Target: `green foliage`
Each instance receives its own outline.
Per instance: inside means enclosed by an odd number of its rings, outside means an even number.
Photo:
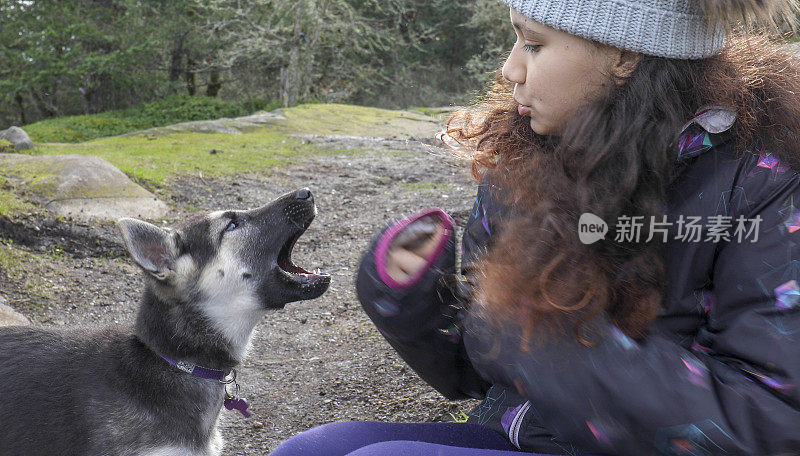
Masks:
[[[0,118],[4,117],[2,110],[16,109],[22,118],[45,118],[68,114],[99,112],[141,102],[143,97],[151,97],[163,81],[158,66],[160,44],[155,43],[155,35],[147,32],[154,24],[145,21],[135,0],[44,1],[0,0],[0,59],[4,64],[0,66]],[[140,97],[132,104],[130,94]]]
[[[168,2],[143,2],[139,0],[66,0],[54,1],[0,0],[0,126],[26,124],[47,118],[121,110],[174,95],[207,95],[236,101],[247,110],[272,109],[277,105],[265,100],[279,100],[288,105],[314,102],[359,104],[392,108],[423,105],[436,106],[467,103],[473,92],[481,89],[512,40],[507,7],[496,0],[395,0],[388,2],[377,0],[175,0]],[[181,109],[197,112],[212,106],[177,106],[156,107],[146,115],[157,124],[174,119],[189,120],[208,116],[188,117]],[[78,130],[64,135],[72,140],[90,137]],[[112,133],[128,127],[108,124],[99,128]],[[214,115],[231,115],[218,107],[213,107]]]
[[[134,114],[130,114],[153,126],[160,126],[189,121],[216,119],[226,117],[238,117],[251,113],[241,105],[206,96],[172,96],[167,98],[155,101],[144,105]]]
[[[413,110],[418,111],[430,116],[435,117],[446,113],[448,110],[441,108],[430,107],[420,106],[410,108]]]
[[[111,111],[105,113],[90,115],[68,116],[45,120],[25,126],[26,131],[34,142],[39,143],[47,142],[70,143],[80,142],[102,137],[114,136],[149,127],[147,123],[137,121],[133,118],[119,117],[120,111]]]
[[[115,136],[139,130],[189,121],[217,119],[224,117],[240,117],[254,112],[245,106],[205,96],[173,96],[148,103],[140,107],[91,115],[68,116],[45,120],[24,127],[34,142],[59,142],[70,143],[81,142],[103,137]]]
[[[251,98],[244,101],[241,105],[244,110],[249,113],[254,113],[260,111],[272,111],[276,109],[280,108],[280,102],[275,100],[269,101],[264,99],[256,98]]]
[[[14,144],[9,141],[4,139],[0,139],[0,153],[12,153],[16,152]]]

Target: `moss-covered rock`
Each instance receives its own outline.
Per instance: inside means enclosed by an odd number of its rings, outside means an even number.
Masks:
[[[45,208],[63,216],[87,219],[95,218],[114,219],[127,216],[153,219],[163,217],[168,209],[166,205],[149,192],[133,182],[122,172],[102,158],[82,155],[37,156],[25,155],[0,154],[0,175],[15,194],[21,194],[40,203]]]
[[[442,129],[443,121],[442,117],[428,115],[418,111],[399,111],[359,106],[336,104],[307,104],[275,111],[285,116],[286,120],[276,124],[279,132],[324,135],[345,135],[432,141],[437,133]]]
[[[0,131],[0,140],[6,140],[14,145],[15,150],[19,151],[26,150],[31,150],[35,149],[35,145],[26,131],[16,126],[13,126],[5,130]]]
[[[166,100],[157,102],[135,111],[116,111],[85,116],[76,116],[48,119],[25,127],[37,142],[75,143],[103,137],[118,136],[146,135],[157,137],[178,133],[245,133],[264,128],[271,131],[289,134],[344,135],[405,139],[432,140],[449,112],[448,108],[417,108],[407,111],[399,111],[343,104],[308,104],[267,112],[263,111],[242,117],[235,117],[243,112],[227,105],[213,106],[202,105],[203,110],[191,103],[174,106],[176,110],[168,109],[169,104]]]

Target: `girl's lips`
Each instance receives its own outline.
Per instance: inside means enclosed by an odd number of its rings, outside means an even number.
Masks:
[[[528,106],[520,104],[518,107],[518,112],[520,116],[526,116],[530,115],[532,109]]]

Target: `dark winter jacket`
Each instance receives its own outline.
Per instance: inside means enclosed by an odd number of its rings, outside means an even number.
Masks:
[[[364,309],[397,352],[426,381],[448,398],[476,397],[484,400],[470,415],[469,420],[498,430],[524,451],[560,454],[658,455],[800,455],[800,247],[800,174],[771,153],[757,149],[736,160],[724,113],[711,110],[692,119],[685,128],[675,155],[680,172],[669,188],[663,251],[667,276],[663,310],[644,339],[631,340],[609,322],[599,322],[599,330],[606,335],[600,344],[590,349],[571,337],[521,349],[519,333],[510,328],[496,335],[454,295],[446,277],[455,270],[454,239],[449,235],[427,269],[411,286],[403,286],[390,279],[381,264],[393,235],[414,219],[407,219],[379,234],[362,261],[356,288]],[[496,188],[482,183],[462,240],[462,265],[468,266],[490,243],[508,209],[498,203]]]

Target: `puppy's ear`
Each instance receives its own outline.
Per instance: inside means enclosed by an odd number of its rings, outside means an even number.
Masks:
[[[177,234],[140,220],[128,218],[118,220],[117,225],[121,232],[127,249],[138,265],[158,280],[164,281],[173,275],[172,267],[179,251]]]

